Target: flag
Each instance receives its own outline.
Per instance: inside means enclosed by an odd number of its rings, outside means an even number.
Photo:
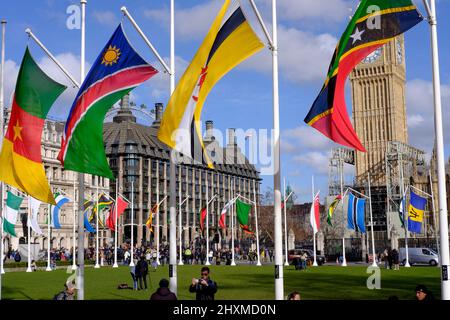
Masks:
[[[198,51],[179,82],[172,96],[164,113],[158,135],[159,140],[163,142],[171,148],[201,163],[206,163],[211,169],[213,166],[211,161],[204,151],[200,124],[202,108],[208,95],[212,89],[221,78],[240,63],[263,48],[264,46],[252,29],[239,5],[227,19],[223,19],[230,6],[230,0],[225,0],[223,5]]]
[[[115,231],[115,223],[116,219],[115,217],[116,209],[116,204],[117,206],[117,221],[118,221],[120,217],[128,206],[128,202],[127,202],[119,196],[115,204],[111,207],[109,216],[108,217],[106,223],[107,226],[110,230]]]
[[[333,226],[331,220],[334,212],[336,208],[340,201],[341,201],[342,197],[341,195],[338,195],[333,201],[330,206],[328,210],[327,221],[327,223],[331,226]]]
[[[313,229],[314,234],[315,234],[319,231],[320,227],[320,204],[319,193],[317,193],[314,198],[312,205],[311,203],[310,218],[310,222]]]
[[[221,215],[219,221],[219,227],[223,229],[226,229],[226,214],[232,205],[234,204],[235,200],[236,199],[231,199],[233,200],[228,201],[225,205],[221,212]]]
[[[207,214],[206,207],[203,207],[200,212],[199,216],[200,224],[201,231],[203,232],[204,228],[204,222],[206,218]]]
[[[18,214],[23,198],[15,195],[9,191],[7,192],[6,209],[5,215],[3,221],[3,230],[12,236],[17,237],[15,231],[15,225],[17,221]]]
[[[27,47],[21,64],[16,84],[9,123],[0,155],[0,180],[16,188],[45,203],[56,204],[48,182],[42,161],[41,152],[41,139],[44,123],[50,108],[66,87],[54,81],[45,74],[35,62]]]
[[[421,197],[416,194],[411,190],[410,203],[408,213],[408,231],[416,233],[421,233],[421,226],[423,221],[424,215],[424,211],[427,203],[427,199]]]
[[[236,213],[237,219],[241,227],[245,233],[250,234],[254,234],[250,229],[250,227],[248,223],[249,218],[249,214],[252,206],[237,199],[236,202]]]
[[[104,224],[100,215],[102,211],[113,203],[113,201],[109,199],[106,195],[102,194],[101,194],[97,200],[96,204],[93,206],[92,213],[89,218],[89,222],[91,222],[95,219],[96,215],[98,215],[98,219],[100,227],[104,227]],[[98,208],[98,213],[97,211]]]
[[[142,59],[129,43],[120,24],[93,65],[82,85],[76,97],[65,125],[60,152],[57,159],[62,163],[65,169],[115,179],[109,167],[105,152],[103,140],[103,124],[106,113],[114,104],[133,89],[156,74],[158,72],[153,67]]]
[[[156,204],[151,208],[150,214],[149,212],[149,217],[146,223],[147,228],[148,226],[149,231],[153,233],[153,230],[152,223],[154,215],[156,215],[158,210],[159,206],[160,205]]]
[[[65,196],[58,193],[54,194],[55,198],[56,205],[51,205],[50,210],[51,214],[51,218],[50,223],[51,221],[51,227],[55,229],[61,229],[61,226],[59,220],[59,214],[61,209],[63,205],[71,201],[70,200],[70,199]]]
[[[341,38],[334,53],[328,72],[326,81],[304,121],[336,143],[365,152],[366,151],[355,132],[348,115],[345,100],[345,83],[348,76],[355,66],[377,49],[390,41],[395,37],[407,31],[423,20],[417,9],[410,0],[362,0],[359,5],[347,28]]]
[[[41,203],[41,201],[37,200],[32,197],[29,196],[28,199],[31,212],[31,218],[27,220],[27,224],[36,234],[40,235],[44,234],[43,233],[38,223],[38,216]]]
[[[405,212],[406,202],[405,196],[404,195],[400,203],[399,210],[399,217],[403,228],[405,226],[404,221],[404,216]]]
[[[83,212],[84,220],[84,227],[87,232],[91,233],[95,233],[96,231],[97,230],[93,228],[88,219],[88,210],[85,210],[84,214]]]
[[[365,225],[365,206],[366,200],[355,197],[353,194],[349,194],[348,211],[348,228],[354,230],[358,232],[364,233],[366,232]]]

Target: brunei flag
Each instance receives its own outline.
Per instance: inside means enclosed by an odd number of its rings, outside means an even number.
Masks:
[[[51,107],[66,87],[54,81],[43,72],[34,60],[27,47],[22,61],[15,89],[10,119],[0,155],[0,180],[28,194],[37,200],[54,205],[55,201],[46,176],[41,157],[41,138],[45,119]]]
[[[365,150],[356,134],[350,121],[345,102],[345,83],[348,76],[355,66],[377,49],[390,41],[395,37],[405,32],[424,20],[410,0],[362,0],[353,17],[338,44],[333,56],[325,83],[304,121],[335,142],[345,146],[365,152]]]
[[[204,163],[213,168],[211,161],[204,151],[200,125],[202,108],[209,93],[218,81],[237,65],[263,48],[264,46],[249,24],[240,6],[231,11],[231,15],[227,19],[225,18],[230,6],[230,0],[225,0],[224,4],[212,25],[207,35],[189,66],[180,80],[172,96],[164,113],[158,135],[159,140],[163,142],[171,148],[192,159],[197,163]],[[194,15],[191,19],[197,19]]]
[[[156,74],[157,70],[141,58],[128,41],[120,24],[96,60],[83,83],[75,99],[65,126],[60,152],[58,158],[63,165],[65,169],[115,179],[109,167],[105,152],[103,140],[103,123],[107,112],[114,104],[133,89]]]

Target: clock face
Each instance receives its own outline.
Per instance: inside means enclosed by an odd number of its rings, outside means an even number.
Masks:
[[[402,45],[400,41],[396,41],[396,51],[397,63],[400,64],[403,62],[403,49]]]
[[[369,55],[363,60],[363,63],[372,63],[376,61],[380,57],[382,53],[382,49],[380,48],[379,48],[373,52]]]

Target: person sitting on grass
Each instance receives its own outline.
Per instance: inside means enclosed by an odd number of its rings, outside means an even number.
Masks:
[[[434,295],[428,289],[425,285],[418,285],[415,290],[416,292],[416,300],[419,301],[427,301],[434,300]]]
[[[76,287],[74,282],[68,282],[64,284],[65,289],[56,295],[55,295],[53,300],[75,300],[75,295]]]
[[[201,270],[201,278],[199,279],[193,278],[191,285],[189,288],[189,292],[193,293],[194,291],[196,294],[196,301],[207,301],[214,300],[214,297],[217,291],[217,283],[209,278],[210,270],[208,267],[203,267]]]
[[[172,301],[177,300],[177,299],[176,295],[172,292],[170,291],[169,286],[169,281],[166,279],[161,279],[159,283],[159,287],[156,292],[151,295],[150,300],[159,301]]]
[[[31,263],[30,267],[33,272],[37,271],[37,265],[35,260],[32,260]]]
[[[298,291],[294,291],[292,292],[288,295],[287,300],[301,300],[301,297],[299,292]]]

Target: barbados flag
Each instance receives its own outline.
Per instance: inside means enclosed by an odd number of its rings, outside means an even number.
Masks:
[[[109,167],[105,152],[103,140],[103,124],[106,113],[114,104],[136,87],[156,74],[157,70],[145,61],[132,47],[126,37],[120,24],[93,65],[81,87],[76,97],[67,120],[62,140],[61,149],[58,158],[63,165],[65,169],[115,179]]]
[[[264,46],[249,24],[240,6],[234,9],[229,10],[231,0],[226,0],[203,42],[189,66],[180,80],[172,96],[164,113],[158,135],[159,140],[163,142],[171,148],[192,159],[197,163],[203,163],[212,168],[212,162],[204,151],[200,125],[202,108],[208,95],[217,82],[231,70],[246,59],[262,49]],[[229,17],[225,18],[228,11],[232,12]]]
[[[421,226],[423,221],[424,215],[424,211],[427,203],[426,199],[419,196],[412,191],[411,190],[410,203],[408,213],[408,231],[416,233],[421,233]]]
[[[359,5],[350,23],[341,38],[334,53],[328,72],[326,80],[319,94],[304,121],[336,143],[364,152],[366,151],[359,139],[350,121],[345,102],[345,83],[348,76],[355,66],[377,49],[424,20],[410,0],[361,0]]]

